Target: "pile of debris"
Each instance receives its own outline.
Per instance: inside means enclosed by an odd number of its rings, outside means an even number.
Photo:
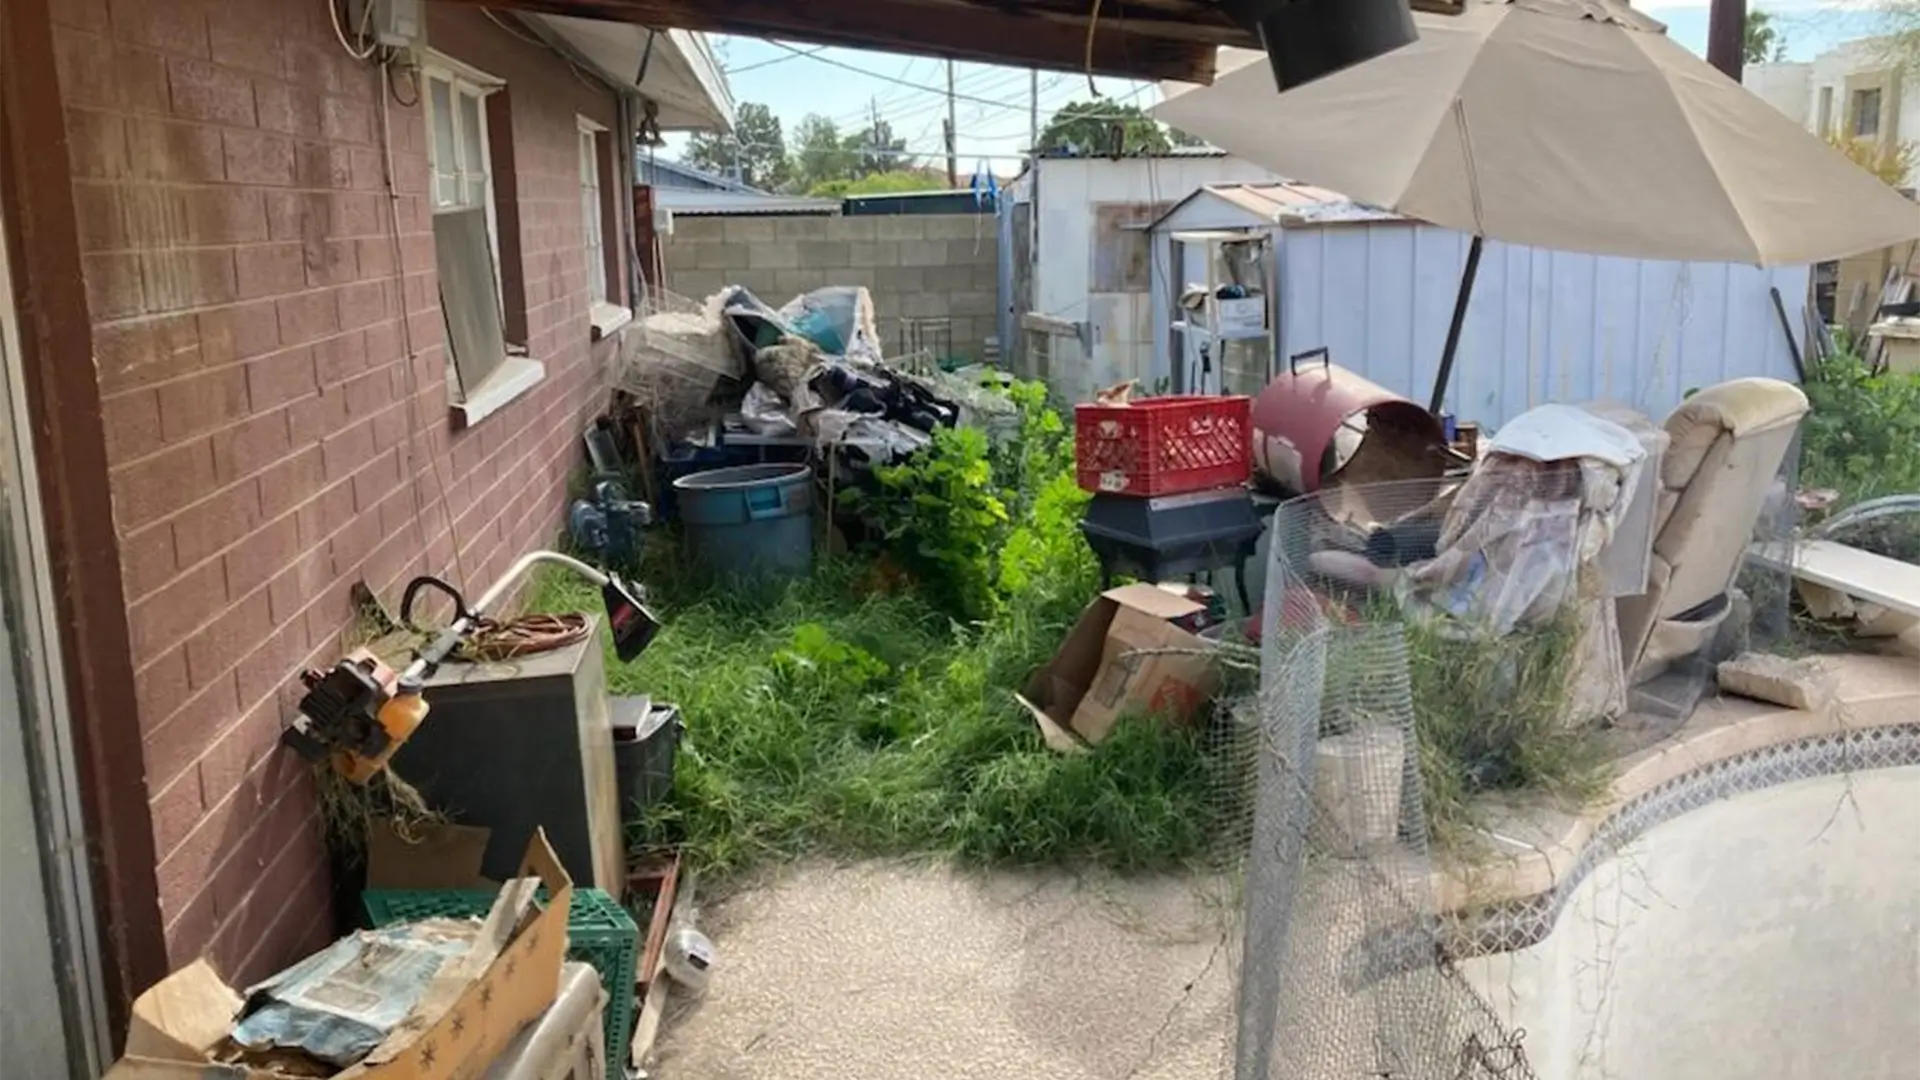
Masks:
[[[797,296],[775,310],[741,287],[729,287],[698,303],[663,294],[624,341],[613,382],[647,413],[650,432],[669,441],[684,440],[733,419],[743,430],[764,438],[796,438],[820,450],[834,449],[856,469],[899,460],[930,444],[934,431],[961,423],[969,410],[992,414],[1012,408],[973,396],[964,402],[966,380],[929,370],[902,370],[884,361],[871,296],[862,286],[828,286]]]

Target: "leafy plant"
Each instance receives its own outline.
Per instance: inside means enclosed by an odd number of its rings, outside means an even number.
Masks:
[[[1920,143],[1909,141],[1897,141],[1883,142],[1877,139],[1850,136],[1834,130],[1826,136],[1829,145],[1888,185],[1894,187],[1901,187],[1913,173],[1916,165],[1920,165]]]
[[[1801,485],[1838,489],[1843,505],[1887,494],[1920,491],[1920,407],[1920,373],[1873,372],[1852,349],[1843,349],[1811,370],[1805,388],[1812,410],[1803,423]]]
[[[1836,509],[1881,496],[1920,492],[1920,382],[1920,373],[1873,372],[1846,341],[1835,354],[1809,371],[1805,387],[1812,409],[1803,423],[1799,481],[1802,487],[1833,489],[1840,494]],[[1885,556],[1920,563],[1920,518],[1901,514],[1860,525],[1837,539]]]
[[[1040,586],[1051,595],[1072,588],[1083,602],[1093,562],[1077,524],[1087,497],[1074,485],[1072,435],[1038,382],[1014,382],[1005,389],[1017,409],[1018,426],[996,442],[974,428],[938,431],[931,446],[904,463],[876,470],[877,490],[851,494],[845,504],[871,524],[937,601],[966,620],[989,618],[1016,594]]]
[[[937,430],[932,445],[901,464],[876,469],[877,491],[847,499],[847,505],[875,525],[893,549],[944,604],[969,619],[984,618],[994,610],[992,555],[1010,517],[995,484],[986,435],[973,427]]]

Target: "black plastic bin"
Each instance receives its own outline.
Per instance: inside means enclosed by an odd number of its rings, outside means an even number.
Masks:
[[[683,725],[678,707],[670,703],[654,702],[648,697],[621,697],[612,700],[612,720],[619,801],[623,824],[635,824],[652,805],[669,795],[673,787],[675,759]]]

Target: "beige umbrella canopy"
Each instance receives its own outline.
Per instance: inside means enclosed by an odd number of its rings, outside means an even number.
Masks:
[[[1471,0],[1459,16],[1417,15],[1418,42],[1280,94],[1265,65],[1242,64],[1208,87],[1180,90],[1152,110],[1156,118],[1284,175],[1442,226],[1512,243],[1626,257],[1781,265],[1837,258],[1920,236],[1920,205],[1905,198],[1665,36],[1663,25],[1611,0]]]

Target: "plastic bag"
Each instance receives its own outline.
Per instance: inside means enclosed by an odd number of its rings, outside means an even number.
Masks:
[[[854,286],[829,286],[810,291],[791,300],[776,313],[789,332],[813,343],[825,354],[877,365],[882,357],[871,297],[866,288]]]
[[[743,422],[758,435],[773,437],[795,435],[798,429],[790,415],[787,406],[778,393],[762,382],[755,382],[745,394],[740,411]]]

